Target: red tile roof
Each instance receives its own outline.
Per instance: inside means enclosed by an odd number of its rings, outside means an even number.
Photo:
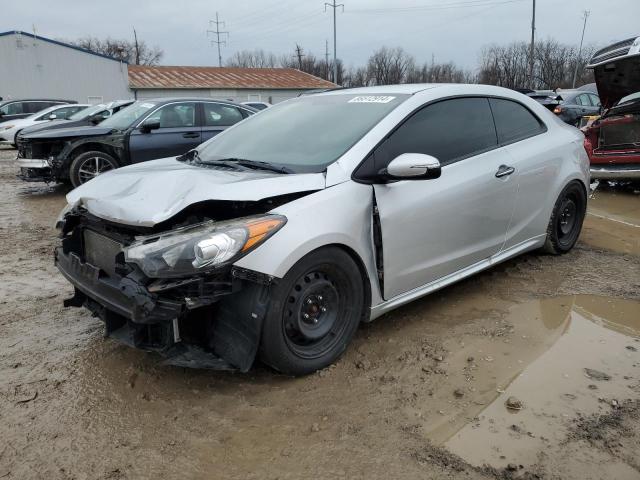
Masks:
[[[199,88],[218,89],[305,89],[334,88],[338,85],[293,68],[238,68],[216,67],[166,66],[151,66],[129,65],[128,69],[129,87],[134,89],[173,88],[197,89]]]

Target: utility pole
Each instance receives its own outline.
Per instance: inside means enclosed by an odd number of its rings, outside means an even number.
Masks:
[[[529,75],[530,89],[534,87],[534,53],[535,31],[535,22],[536,4],[536,0],[533,0],[532,20],[531,29],[531,36],[529,66]]]
[[[295,56],[297,57],[298,61],[298,69],[302,71],[302,57],[304,57],[303,50],[297,43],[296,46],[296,52]]]
[[[228,31],[220,31],[220,25],[224,26],[224,22],[219,20],[218,16],[218,12],[216,12],[216,21],[210,20],[209,22],[210,26],[215,24],[215,30],[207,30],[207,35],[210,33],[216,35],[216,40],[212,40],[211,44],[217,44],[219,67],[223,66],[222,65],[221,48],[220,50],[221,45],[226,46],[226,40],[220,40],[220,35],[229,35]]]
[[[326,39],[325,42],[325,79],[328,80],[329,78],[329,52],[328,39]]]
[[[583,14],[584,18],[582,33],[579,49],[578,55],[576,61],[572,84],[572,88],[575,88],[578,70],[581,58],[581,54],[583,43],[586,26],[587,20],[591,11],[585,10]]]
[[[140,59],[139,46],[137,38],[137,34],[134,26],[133,31],[134,35],[135,51],[135,63],[136,65],[140,65]]]
[[[337,84],[337,48],[336,43],[337,39],[336,26],[336,11],[338,7],[342,7],[342,11],[344,12],[344,4],[336,4],[336,0],[333,0],[333,3],[324,3],[325,13],[328,6],[333,9],[333,34],[334,38],[333,51],[334,49],[333,56],[333,82]]]

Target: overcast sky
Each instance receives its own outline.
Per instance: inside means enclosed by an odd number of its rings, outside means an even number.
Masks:
[[[209,19],[214,19],[217,10],[230,34],[223,52],[223,60],[237,50],[260,48],[279,54],[292,53],[296,43],[317,55],[324,55],[326,39],[332,52],[332,9],[324,13],[324,0],[121,0],[98,1],[77,0],[3,0],[0,9],[0,31],[15,30],[35,31],[45,37],[71,39],[89,35],[100,37],[131,38],[134,25],[140,38],[164,49],[163,65],[217,65],[217,53],[206,34]],[[344,11],[338,9],[338,55],[347,65],[364,63],[372,51],[381,46],[401,46],[416,57],[419,62],[430,60],[434,55],[436,62],[453,61],[467,68],[475,68],[482,45],[530,39],[532,0],[342,0]],[[590,10],[584,42],[600,46],[640,34],[640,0],[537,0],[536,38],[553,38],[565,43],[579,44],[583,10]]]

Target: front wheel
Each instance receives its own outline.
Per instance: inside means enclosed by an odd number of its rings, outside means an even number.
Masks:
[[[359,268],[349,254],[337,247],[327,247],[315,251],[303,258],[272,288],[269,311],[265,317],[260,347],[260,357],[263,362],[283,373],[291,375],[305,375],[326,367],[335,361],[345,350],[358,327],[363,312],[365,297],[363,278]]]
[[[75,188],[88,181],[105,172],[119,167],[118,162],[110,155],[100,151],[90,151],[77,155],[72,162],[70,168],[70,181]]]
[[[572,181],[561,192],[554,206],[547,230],[547,237],[543,249],[545,252],[557,255],[566,253],[572,249],[578,239],[582,226],[586,212],[587,199],[585,190],[581,183],[577,181]]]

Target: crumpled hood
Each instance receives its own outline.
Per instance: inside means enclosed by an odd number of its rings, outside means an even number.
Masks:
[[[83,206],[92,214],[106,220],[129,225],[150,227],[169,219],[190,205],[208,200],[254,201],[285,194],[325,189],[325,177],[323,173],[301,174],[280,174],[272,172],[255,170],[247,171],[235,171],[185,164],[172,157],[129,166],[103,174],[73,190],[66,197],[69,204]]]
[[[93,126],[88,126],[84,125],[82,126],[56,129],[52,130],[45,130],[25,135],[25,138],[30,139],[37,140],[79,137],[84,137],[106,135],[110,133],[112,129],[107,127]]]
[[[70,128],[72,127],[89,126],[89,122],[85,119],[70,121],[72,120],[59,119],[46,122],[42,124],[38,124],[30,127],[24,128],[21,132],[22,136],[26,135],[47,130],[56,130]]]

